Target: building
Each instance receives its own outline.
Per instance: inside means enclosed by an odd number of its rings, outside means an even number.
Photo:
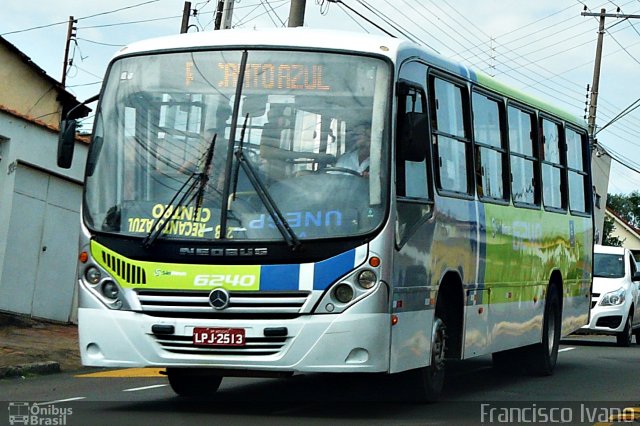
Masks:
[[[613,221],[614,227],[611,235],[623,241],[623,247],[627,248],[636,253],[640,252],[640,229],[634,227],[608,207],[606,210],[606,215]]]
[[[79,227],[79,216],[84,168],[88,144],[87,140],[77,139],[75,156],[71,169],[57,168],[57,139],[60,119],[73,109],[75,118],[86,116],[91,109],[81,104],[55,80],[12,44],[0,36],[0,310],[66,322],[74,319],[75,276]]]

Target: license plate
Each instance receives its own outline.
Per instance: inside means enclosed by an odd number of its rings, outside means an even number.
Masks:
[[[195,327],[193,333],[193,344],[197,346],[245,346],[245,329],[227,328],[209,328]]]

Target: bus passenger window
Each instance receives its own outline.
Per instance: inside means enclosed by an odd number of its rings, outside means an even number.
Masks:
[[[566,206],[566,202],[563,196],[564,167],[561,163],[560,152],[560,132],[559,125],[547,119],[542,119],[543,148],[542,149],[542,172],[543,202],[545,207],[557,209],[564,209]]]
[[[479,197],[500,200],[505,200],[507,196],[505,182],[506,159],[507,157],[502,134],[503,121],[501,111],[501,106],[497,101],[475,92],[472,97],[473,103],[473,124],[476,149],[476,182]]]
[[[430,82],[431,96],[431,108],[433,128],[433,141],[436,148],[436,181],[440,189],[465,194],[469,193],[469,183],[471,175],[469,173],[469,157],[470,141],[465,120],[465,106],[468,101],[465,88],[437,78],[431,78]]]
[[[588,178],[584,159],[587,158],[585,154],[586,148],[586,135],[575,131],[571,129],[566,129],[567,156],[569,205],[572,212],[577,212],[588,213],[590,204],[585,201],[589,199],[586,191],[588,188]]]
[[[510,157],[511,169],[511,190],[513,202],[517,204],[539,205],[539,190],[537,186],[538,178],[537,180],[536,164],[538,160],[535,156],[534,144],[536,140],[533,123],[533,115],[509,105],[508,110],[509,142],[511,153]]]

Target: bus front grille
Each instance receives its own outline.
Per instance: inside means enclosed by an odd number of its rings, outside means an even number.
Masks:
[[[287,337],[247,337],[245,346],[197,346],[193,344],[193,336],[169,335],[153,335],[157,343],[165,350],[172,353],[194,355],[225,356],[241,355],[246,356],[265,356],[274,355],[280,352],[286,343]]]
[[[215,316],[231,316],[240,314],[269,315],[295,315],[300,314],[305,303],[309,299],[310,292],[301,291],[281,292],[230,292],[229,305],[224,309],[216,310],[209,303],[209,291],[184,291],[138,290],[136,293],[143,313],[152,314],[162,313],[189,314],[199,317],[215,314]]]

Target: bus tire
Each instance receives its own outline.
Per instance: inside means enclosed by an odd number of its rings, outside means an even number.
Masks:
[[[540,343],[524,348],[528,359],[528,366],[531,373],[535,375],[548,376],[552,374],[556,364],[561,334],[561,306],[557,290],[555,286],[551,285],[548,292],[548,296],[545,305],[543,321],[542,340]]]
[[[411,394],[420,402],[434,402],[438,400],[442,392],[445,374],[446,327],[444,321],[436,315],[433,323],[431,339],[431,350],[430,365],[410,371],[410,378],[411,384],[409,387]]]
[[[197,397],[204,398],[211,397],[218,389],[222,381],[223,377],[219,375],[208,374],[206,370],[202,369],[182,368],[168,368],[166,370],[170,386],[176,394],[182,397]]]

